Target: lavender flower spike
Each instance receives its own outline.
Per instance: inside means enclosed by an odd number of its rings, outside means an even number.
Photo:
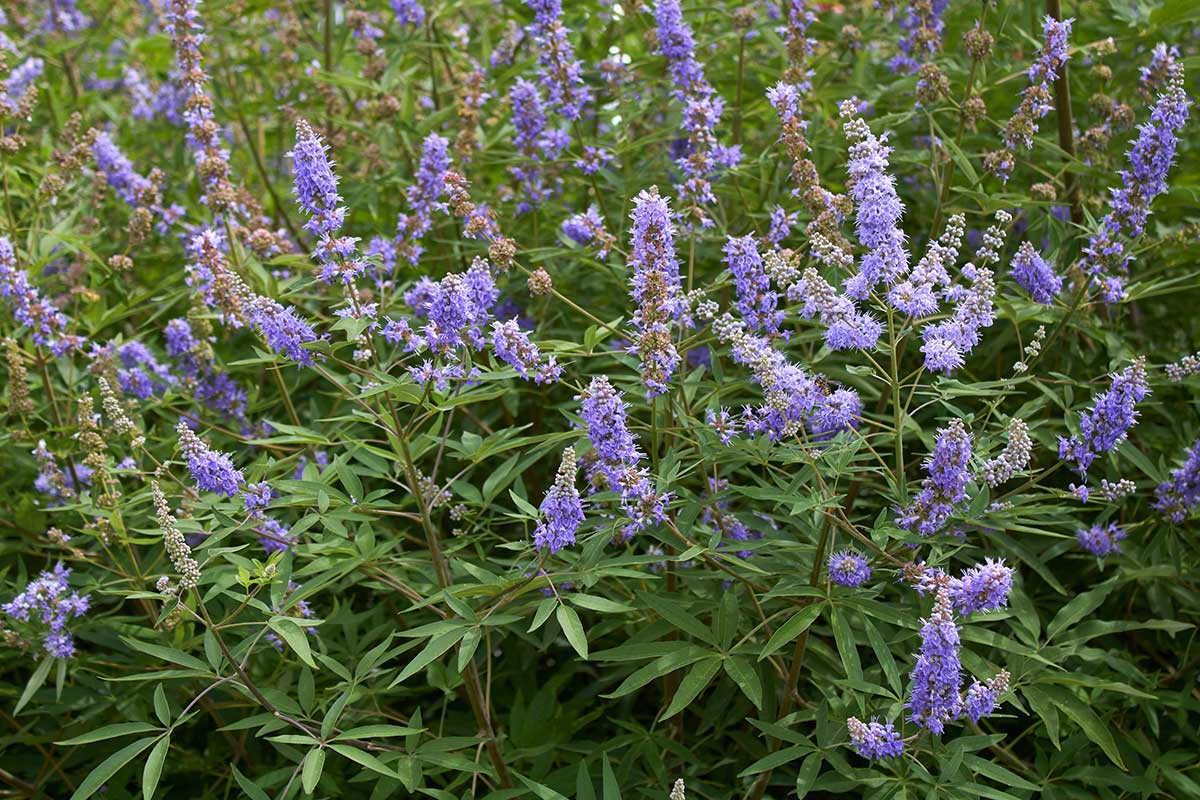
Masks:
[[[1091,237],[1083,253],[1082,266],[1108,303],[1115,303],[1124,296],[1123,274],[1127,272],[1130,258],[1120,238],[1121,233],[1136,239],[1143,233],[1153,199],[1167,191],[1166,177],[1174,159],[1179,133],[1189,116],[1190,100],[1184,88],[1184,70],[1181,62],[1171,61],[1165,94],[1160,95],[1152,111],[1150,121],[1140,126],[1138,137],[1129,153],[1130,169],[1119,172],[1123,186],[1111,190],[1112,198],[1109,212],[1102,221],[1100,230]]]
[[[1172,471],[1170,480],[1162,483],[1156,489],[1154,507],[1161,513],[1173,522],[1178,523],[1184,520],[1191,509],[1200,504],[1200,440],[1197,440],[1188,452],[1182,466]]]
[[[954,419],[947,426],[939,429],[933,453],[924,463],[929,474],[922,484],[922,489],[909,506],[897,514],[897,524],[902,528],[916,531],[925,537],[942,529],[953,512],[955,505],[966,499],[966,487],[970,478],[969,465],[972,452],[972,439],[961,419]]]
[[[563,452],[554,484],[548,490],[540,508],[543,516],[534,533],[534,544],[539,549],[548,548],[551,555],[564,547],[575,545],[575,533],[585,517],[575,481],[577,468],[574,447],[567,447]]]
[[[305,229],[318,236],[335,232],[343,225],[346,209],[340,205],[342,199],[338,192],[338,180],[327,157],[328,147],[307,121],[301,119],[296,122],[296,145],[288,154],[291,159],[295,193],[300,209],[311,217],[305,224]]]
[[[830,556],[828,563],[828,570],[829,580],[840,585],[856,589],[870,579],[871,569],[865,558],[852,550],[843,550]]]
[[[916,663],[910,675],[912,683],[907,707],[912,721],[939,735],[944,731],[945,723],[957,719],[963,710],[960,693],[961,673],[959,629],[954,620],[949,580],[941,576],[932,613],[924,622],[920,632],[922,642]]]
[[[633,212],[631,264],[634,270],[631,295],[639,306],[632,320],[638,334],[630,351],[639,355],[642,362],[642,380],[648,399],[665,393],[681,359],[672,337],[672,329],[683,313],[678,264],[675,256],[671,210],[667,200],[659,195],[655,187],[637,195]]]
[[[976,724],[983,718],[991,715],[997,706],[999,698],[1007,689],[1011,675],[1005,670],[1000,670],[994,677],[985,683],[975,680],[967,690],[964,702],[964,710],[968,717]]]
[[[236,496],[245,480],[242,472],[234,466],[232,460],[227,454],[213,450],[195,434],[185,421],[180,421],[176,427],[182,452],[187,459],[189,469],[199,488],[230,497]]]
[[[590,100],[590,91],[583,81],[581,64],[575,57],[575,52],[569,40],[569,30],[561,22],[562,10],[561,0],[526,0],[527,4],[535,13],[534,21],[527,29],[535,42],[539,64],[539,80],[547,91],[548,103],[566,118],[572,121],[579,119],[586,103]]]
[[[86,613],[90,606],[90,596],[71,591],[67,581],[72,571],[59,563],[50,571],[44,571],[11,601],[0,606],[0,610],[12,619],[35,625],[41,634],[44,652],[49,656],[60,659],[69,658],[75,654],[74,637],[66,628],[67,622]]]
[[[848,99],[839,106],[845,134],[851,142],[850,160],[847,166],[850,194],[856,208],[856,227],[859,240],[868,250],[861,260],[859,273],[847,281],[846,290],[850,296],[862,300],[881,280],[891,286],[907,272],[909,255],[904,246],[905,237],[899,226],[904,207],[895,190],[894,179],[888,172],[888,157],[892,149],[886,145],[887,134],[876,137],[861,118],[854,103]]]
[[[898,757],[903,751],[903,742],[891,723],[881,724],[874,718],[868,723],[864,723],[854,717],[849,717],[846,722],[852,745],[860,755],[871,760],[877,760]]]
[[[756,331],[761,329],[769,333],[777,333],[784,312],[778,310],[778,294],[771,289],[771,281],[763,265],[763,260],[758,252],[754,237],[749,235],[738,238],[730,237],[725,246],[726,262],[734,278],[738,309],[744,319],[749,330]]]
[[[1011,274],[1020,286],[1027,291],[1036,302],[1046,305],[1051,305],[1054,297],[1062,290],[1063,280],[1029,242],[1024,242],[1013,259]]]
[[[1074,470],[1086,478],[1088,469],[1097,455],[1113,450],[1124,441],[1130,429],[1136,424],[1137,416],[1136,406],[1150,393],[1145,366],[1145,357],[1139,357],[1127,369],[1113,375],[1111,388],[1094,399],[1091,409],[1080,417],[1080,434],[1069,437],[1059,436],[1059,458],[1074,463]]]
[[[986,558],[983,564],[964,571],[960,578],[950,582],[950,593],[956,610],[964,616],[979,611],[995,610],[1007,605],[1008,597],[1012,587],[1013,570],[1004,564],[1003,559],[997,560]]]
[[[1106,525],[1096,524],[1089,529],[1079,529],[1076,537],[1081,547],[1099,558],[1104,558],[1112,554],[1120,552],[1120,542],[1126,538],[1126,532],[1114,523]]]

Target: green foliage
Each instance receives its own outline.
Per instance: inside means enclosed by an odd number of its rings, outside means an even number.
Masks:
[[[814,9],[813,89],[803,98],[810,158],[826,189],[846,192],[846,141],[837,124],[839,101],[863,98],[873,133],[888,132],[913,263],[952,213],[978,234],[999,210],[1022,212],[997,271],[996,320],[953,377],[923,369],[920,328],[874,297],[886,333],[873,351],[831,351],[822,326],[790,309],[777,348],[793,362],[862,397],[860,424],[829,437],[719,438],[705,412],[762,403],[763,389],[707,324],[675,333],[684,362],[667,394],[646,402],[634,354],[628,219],[637,193],[653,185],[679,203],[671,151],[682,116],[642,3],[567,3],[563,18],[601,112],[569,126],[575,143],[550,170],[563,184],[534,212],[519,215],[509,89],[535,72],[539,46],[528,37],[480,78],[491,98],[472,116],[473,71],[533,19],[524,2],[428,2],[425,23],[406,27],[384,3],[210,0],[201,7],[214,116],[230,150],[230,179],[254,209],[244,225],[214,216],[180,124],[135,117],[127,65],[156,87],[172,80],[173,40],[141,3],[84,4],[92,24],[77,32],[38,30],[44,2],[9,11],[9,67],[34,54],[46,63],[30,115],[4,118],[2,228],[31,282],[95,345],[144,342],[177,377],[148,398],[126,390],[119,400],[136,430],[118,431],[98,387],[124,367],[114,353],[54,355],[0,300],[0,331],[15,342],[6,361],[0,484],[0,602],[61,561],[91,609],[69,623],[76,651],[68,660],[46,655],[38,626],[0,614],[1,779],[20,797],[358,798],[663,798],[681,777],[691,797],[1046,798],[1200,797],[1195,514],[1175,525],[1153,508],[1154,495],[1200,435],[1199,377],[1170,382],[1161,368],[1200,348],[1197,226],[1200,172],[1193,118],[1135,256],[1126,301],[1110,306],[1085,293],[1074,266],[1101,217],[1135,131],[1120,129],[1098,147],[1069,156],[1055,124],[1063,113],[1080,140],[1118,102],[1144,123],[1152,100],[1137,83],[1155,42],[1180,43],[1191,88],[1199,71],[1194,2],[1072,2],[1071,107],[1053,112],[1005,185],[984,170],[1041,44],[1041,3],[950,4],[937,62],[950,94],[914,106],[917,76],[892,73],[898,22],[863,1]],[[415,383],[408,369],[422,360],[386,343],[364,320],[337,316],[344,292],[313,277],[310,236],[291,196],[295,119],[307,119],[328,141],[354,237],[393,236],[428,133],[454,138],[453,163],[519,250],[498,288],[533,324],[532,340],[565,367],[561,382],[535,386],[487,349],[465,353],[480,376],[442,391]],[[801,216],[784,245],[811,265],[805,212],[766,92],[789,67],[783,34],[763,3],[684,3],[701,63],[726,106],[720,141],[743,145],[742,163],[714,179],[713,228],[676,231],[683,283],[730,310],[737,294],[722,251],[727,236],[764,235],[776,205]],[[1012,674],[996,713],[976,724],[962,717],[937,738],[908,720],[909,677],[932,600],[903,581],[907,561],[958,573],[988,557],[1004,559],[1017,575],[1007,607],[961,622],[965,675]],[[576,545],[551,554],[531,541],[565,446],[593,458],[577,397],[600,374],[624,393],[653,487],[673,495],[665,521],[624,540],[625,515],[611,486],[588,495]],[[996,488],[975,476],[947,534],[924,538],[896,526],[896,512],[917,494],[938,429],[955,418],[974,434],[974,468],[1003,450],[1009,419],[1027,421],[1035,451],[1029,467]],[[286,303],[316,327],[315,367],[300,367],[203,299],[185,269],[184,224],[225,227],[230,269],[256,293]],[[1151,394],[1128,441],[1095,461],[1090,481],[1132,479],[1135,495],[1080,504],[1057,448],[1113,372],[1143,354],[1151,366]],[[488,242],[464,236],[459,220],[437,211],[418,268],[401,259],[392,281],[361,280],[351,304],[379,302],[381,318],[413,318],[402,291],[488,258]],[[270,553],[243,499],[199,490],[177,445],[179,419],[274,493],[268,511],[296,540]],[[165,231],[145,230],[90,156],[91,129],[103,130],[184,216]],[[182,317],[201,333],[200,351],[245,390],[245,415],[216,414],[165,351],[164,325]],[[1051,305],[1036,304],[1007,274],[1019,242],[1031,241],[1069,284]],[[904,757],[869,763],[850,747],[846,718],[892,720],[907,739]],[[182,590],[149,484],[157,479],[202,576],[196,588]],[[91,482],[57,501],[36,487],[40,439],[68,474],[87,464]],[[561,233],[564,219],[595,204],[616,243],[603,258]],[[874,577],[854,590],[828,580],[827,557],[850,546],[870,559]],[[1100,560],[1079,548],[1076,530],[1112,521],[1128,533],[1120,554]],[[570,165],[592,141],[612,149],[615,163],[588,177]],[[959,45],[983,12],[994,55],[976,63]],[[971,91],[986,101],[987,115],[968,126],[958,111]],[[606,84],[597,64],[611,55],[629,71],[625,84]],[[362,10],[380,27],[376,53],[354,33]],[[532,294],[525,280],[540,267],[553,277],[552,292]],[[101,412],[98,445],[89,443],[83,408]],[[277,229],[297,252],[254,246]],[[729,536],[731,521],[762,535],[749,543]]]

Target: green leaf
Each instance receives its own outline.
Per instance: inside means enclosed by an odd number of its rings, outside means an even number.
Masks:
[[[541,800],[568,800],[565,796],[544,785],[533,780],[513,770],[513,774],[528,788]]]
[[[718,611],[716,626],[718,640],[722,650],[728,650],[732,644],[738,625],[738,615],[737,592],[728,591],[723,593]]]
[[[677,628],[715,647],[718,641],[711,631],[693,616],[685,611],[682,606],[659,595],[654,597],[654,602],[648,606],[653,611],[657,613]]]
[[[821,753],[814,752],[807,756],[798,771],[796,783],[797,800],[803,800],[811,789],[818,776],[823,760]]]
[[[625,604],[594,595],[573,592],[565,596],[570,602],[582,608],[602,613],[617,613],[634,611],[633,608]]]
[[[170,744],[170,733],[168,732],[161,738],[150,752],[143,769],[142,784],[143,800],[152,800],[158,785]]]
[[[1046,631],[1047,640],[1051,640],[1060,632],[1069,627],[1097,609],[1118,584],[1121,580],[1120,576],[1114,576],[1093,589],[1077,596],[1063,606],[1047,626]]]
[[[408,736],[422,732],[425,728],[419,728],[382,724],[377,724],[357,727],[343,732],[335,737],[332,741],[339,741],[351,739],[364,739],[385,738],[397,736]]]
[[[169,726],[171,721],[171,714],[169,704],[166,697],[164,688],[161,682],[155,688],[153,699],[154,710],[156,715],[163,726]]]
[[[892,691],[895,695],[899,696],[901,691],[900,675],[894,657],[874,623],[864,614],[863,620],[868,640]]]
[[[46,655],[31,676],[16,704],[13,714],[18,715],[23,707],[27,704],[36,692],[44,683],[55,660],[52,656]]]
[[[768,642],[759,655],[758,660],[762,660],[768,657],[785,645],[797,638],[802,633],[807,630],[820,614],[824,606],[824,603],[815,603],[800,610],[774,632]]]
[[[422,650],[404,669],[390,685],[394,687],[422,669],[449,650],[460,640],[464,637],[469,628],[461,627],[434,637]]]
[[[688,673],[680,683],[673,699],[661,718],[665,720],[675,715],[692,702],[704,689],[721,668],[722,660],[719,656],[711,656],[692,666]]]
[[[203,637],[203,644],[207,662],[214,672],[218,672],[223,659],[223,655],[212,631],[206,628]]]
[[[140,722],[127,722],[107,725],[93,731],[66,740],[55,742],[59,745],[64,746],[82,745],[130,734],[161,730],[155,726]]]
[[[844,610],[836,606],[830,606],[830,612],[831,622],[838,651],[847,676],[850,680],[862,682],[863,678],[862,669],[853,634]]]
[[[767,755],[753,763],[738,774],[742,777],[770,770],[788,763],[804,755],[813,751],[813,746],[806,744],[800,744],[787,747]]]
[[[585,759],[581,759],[579,763],[576,779],[576,796],[575,800],[595,800],[595,793]]]
[[[322,774],[326,756],[324,748],[317,747],[312,749],[306,754],[303,764],[301,774],[302,786],[305,793],[310,795],[314,792]]]
[[[1064,687],[1056,686],[1043,686],[1044,691],[1048,694],[1052,702],[1079,726],[1088,738],[1101,747],[1107,756],[1123,771],[1125,767],[1111,732],[1112,726],[1102,721],[1089,704],[1085,702]]]
[[[271,800],[265,791],[247,778],[237,769],[236,765],[231,765],[235,779],[243,792],[253,800]]]
[[[84,800],[95,793],[120,769],[133,760],[136,756],[156,742],[161,737],[147,737],[134,742],[111,755],[92,770],[79,785],[70,800]]]
[[[968,753],[963,755],[963,763],[970,769],[989,778],[1006,787],[1019,790],[1040,792],[1043,788],[1024,779],[1004,767],[989,760]]]
[[[559,602],[556,597],[547,597],[542,599],[539,603],[533,619],[527,632],[531,632],[541,627],[549,618],[557,606]]]
[[[757,709],[762,710],[763,690],[760,678],[756,667],[741,656],[732,656],[724,660],[723,664],[725,672],[732,678],[746,696]]]
[[[379,774],[399,780],[400,776],[376,757],[366,752],[345,744],[331,743],[328,748],[347,758]]]
[[[306,632],[294,618],[290,617],[275,616],[270,619],[268,624],[289,646],[306,665],[315,670],[319,669],[313,658]]]
[[[1029,701],[1032,708],[1044,722],[1048,737],[1055,748],[1060,748],[1059,739],[1059,718],[1058,711],[1049,695],[1038,686],[1025,686],[1021,688],[1022,695]]]
[[[173,648],[142,641],[131,637],[121,637],[121,641],[134,649],[165,661],[187,667],[205,673],[209,673],[207,666],[201,661],[193,656]]]
[[[614,691],[604,697],[616,698],[633,692],[661,676],[709,657],[715,657],[710,652],[685,642],[671,642],[677,649],[658,658],[629,675]]]
[[[563,603],[556,608],[556,617],[568,641],[582,659],[586,660],[588,656],[588,644],[581,620],[576,611]]]
[[[481,632],[479,628],[475,627],[469,629],[463,638],[459,647],[457,662],[457,671],[461,674],[467,669],[481,639]]]
[[[311,670],[304,666],[300,672],[297,684],[297,699],[302,709],[309,713],[312,710],[315,697],[315,684],[313,675]]]
[[[604,753],[602,760],[602,800],[621,800],[621,794],[619,786],[609,760],[607,753]]]

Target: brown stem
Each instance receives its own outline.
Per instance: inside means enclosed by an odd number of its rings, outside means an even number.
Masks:
[[[1058,128],[1059,145],[1066,155],[1069,162],[1076,160],[1073,136],[1073,123],[1068,72],[1068,65],[1064,59],[1055,82],[1055,103]],[[1063,174],[1064,186],[1069,201],[1072,223],[1082,224],[1083,220],[1079,197],[1079,190],[1073,173],[1068,170]],[[1046,13],[1056,20],[1063,20],[1060,0],[1046,0]]]
[[[930,234],[930,242],[937,237],[944,216],[943,209],[948,198],[951,184],[955,175],[955,162],[952,158],[947,165],[938,199]],[[959,122],[955,140],[956,146],[961,146],[966,124],[966,116],[965,109],[966,103],[971,97],[979,63],[979,59],[973,59],[968,75],[963,97],[963,101],[960,105]],[[984,1],[978,24],[981,29],[987,16],[990,3]]]

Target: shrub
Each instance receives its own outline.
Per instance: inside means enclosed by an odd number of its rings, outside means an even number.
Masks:
[[[1186,2],[1075,3],[981,5],[635,2],[289,3],[177,0],[87,6],[58,0],[16,5],[5,17],[0,272],[5,357],[2,593],[4,780],[19,796],[366,797],[768,797],[1093,797],[1198,795],[1195,508],[1200,501],[1195,124],[1189,120],[1197,15]]]

